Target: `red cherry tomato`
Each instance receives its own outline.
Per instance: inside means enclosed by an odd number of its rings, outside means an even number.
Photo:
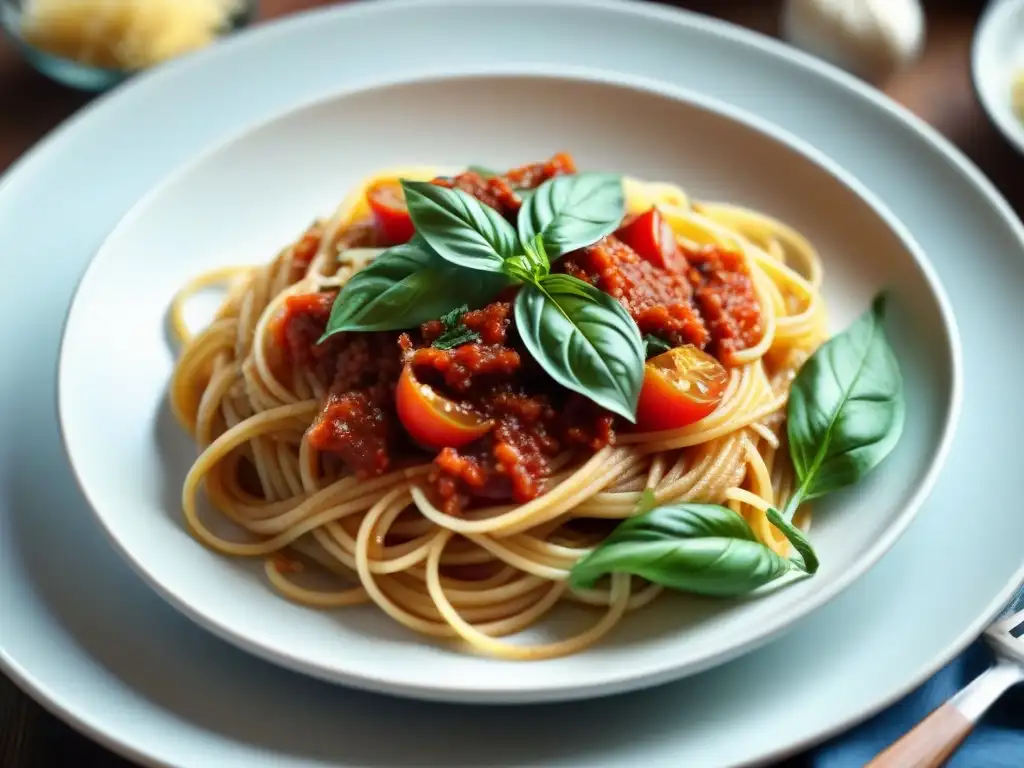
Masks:
[[[423,447],[438,450],[447,447],[459,448],[483,436],[493,427],[493,422],[473,412],[467,408],[440,395],[429,386],[417,380],[409,364],[403,368],[396,391],[396,407],[401,423],[409,435]]]
[[[653,206],[650,210],[636,217],[627,224],[616,231],[615,235],[644,259],[654,265],[672,272],[682,273],[688,267],[684,256],[678,246],[672,229]]]
[[[646,362],[645,376],[637,407],[637,426],[643,431],[657,431],[680,428],[698,421],[713,412],[720,402],[729,380],[729,372],[715,358],[692,345],[685,345],[661,354]]]
[[[414,227],[407,208],[403,191],[399,182],[395,180],[378,181],[369,187],[366,193],[367,201],[373,214],[378,232],[384,245],[397,245],[407,242],[414,235]]]

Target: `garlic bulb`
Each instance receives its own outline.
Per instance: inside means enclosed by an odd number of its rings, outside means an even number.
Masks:
[[[924,13],[919,0],[786,0],[783,12],[782,33],[788,41],[873,83],[879,82],[919,58],[924,43]]]

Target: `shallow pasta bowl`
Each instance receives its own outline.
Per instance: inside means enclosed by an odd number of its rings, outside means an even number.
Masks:
[[[555,77],[519,67],[470,77],[424,76],[333,96],[274,118],[200,157],[148,194],[106,240],[83,279],[68,316],[59,371],[59,412],[68,455],[84,492],[115,546],[160,594],[208,629],[265,658],[329,680],[394,694],[457,701],[518,702],[579,698],[639,688],[706,669],[765,642],[842,590],[875,563],[905,529],[930,489],[949,445],[959,405],[959,351],[954,321],[930,266],[900,225],[849,175],[799,141],[750,116],[696,95],[597,71],[571,71]],[[359,179],[383,167],[425,164],[458,167],[477,162],[500,167],[549,155],[560,148],[573,151],[580,166],[679,183],[698,200],[725,201],[758,209],[801,230],[820,251],[826,272],[824,290],[834,331],[849,324],[882,288],[891,292],[888,332],[899,357],[908,394],[906,428],[898,447],[883,466],[853,490],[832,498],[817,511],[812,535],[823,564],[816,576],[761,600],[725,601],[668,596],[631,615],[604,641],[580,654],[542,662],[500,662],[410,634],[371,606],[319,612],[283,600],[266,587],[258,564],[225,559],[196,543],[183,525],[180,504],[182,482],[196,449],[170,416],[165,395],[174,360],[166,341],[166,311],[177,289],[196,274],[221,265],[264,263],[317,216],[326,215]],[[554,625],[531,630],[524,642],[549,637],[595,616],[570,612]]]

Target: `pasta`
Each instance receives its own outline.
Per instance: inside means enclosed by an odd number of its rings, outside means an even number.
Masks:
[[[671,259],[681,254],[691,288],[682,284],[664,333],[668,355],[684,347],[722,369],[721,390],[706,414],[682,426],[649,430],[625,420],[555,386],[541,374],[524,374],[526,351],[515,339],[520,317],[500,302],[469,311],[454,332],[471,339],[446,350],[427,343],[443,330],[438,322],[381,338],[395,344],[396,374],[388,373],[387,398],[400,397],[398,371],[434,382],[421,390],[463,418],[456,365],[496,366],[514,358],[523,366],[509,374],[474,368],[469,387],[494,375],[505,389],[488,391],[487,409],[447,428],[482,431],[462,448],[446,445],[435,454],[409,446],[408,434],[377,449],[368,427],[357,458],[350,442],[337,451],[323,448],[324,414],[344,412],[349,421],[331,422],[333,440],[362,428],[353,408],[362,401],[323,373],[321,352],[334,341],[295,346],[313,315],[296,313],[319,296],[321,309],[381,255],[381,234],[390,226],[372,200],[376,189],[395,180],[444,180],[440,187],[467,191],[485,201],[504,182],[518,196],[549,179],[574,173],[570,158],[559,175],[550,163],[491,177],[472,171],[446,176],[443,168],[413,167],[387,170],[362,181],[328,219],[320,220],[266,265],[215,270],[182,287],[171,308],[171,320],[182,345],[170,390],[173,411],[201,449],[183,485],[183,510],[189,528],[203,544],[228,556],[264,558],[268,582],[284,597],[319,609],[373,603],[406,628],[431,637],[460,639],[479,652],[510,659],[542,659],[578,652],[605,636],[626,614],[653,601],[664,587],[623,572],[590,589],[569,587],[572,566],[604,540],[617,522],[632,517],[645,497],[661,504],[690,500],[723,505],[740,514],[761,543],[785,558],[791,543],[765,515],[795,492],[794,470],[786,451],[786,404],[793,378],[826,336],[821,262],[802,234],[766,215],[724,203],[695,202],[676,184],[621,179],[626,226],[654,210],[671,230]],[[640,300],[641,279],[667,280],[668,270],[635,257],[644,250],[636,235],[620,230],[550,266],[605,288],[613,273],[631,286],[617,297],[644,331],[659,316],[662,284],[652,285]],[[595,607],[601,616],[583,634],[543,645],[526,645],[504,639],[536,624],[564,600]],[[192,337],[183,320],[184,305],[196,291],[224,285],[226,296],[211,324]],[[502,424],[526,425],[526,405],[516,404],[515,421],[492,403],[509,401],[508,380],[526,389],[521,402],[548,402],[543,431],[532,426],[502,444]],[[332,370],[376,360],[346,332],[338,335]],[[204,493],[214,511],[240,530],[233,539],[215,533],[201,511]],[[339,584],[331,589],[310,587],[298,570],[330,572]],[[594,264],[611,252],[622,258],[596,277]],[[703,333],[708,356],[695,344],[677,343],[688,333]],[[525,432],[545,447],[526,458]],[[577,409],[587,415],[576,426],[562,427]],[[795,520],[806,530],[810,511],[803,505]],[[608,440],[597,439],[592,424],[608,425]],[[560,437],[574,430],[588,432],[579,443]],[[696,307],[692,327],[677,307]],[[486,343],[494,329],[503,329],[502,343]],[[393,428],[393,407],[383,410]],[[640,416],[648,393],[645,377]]]

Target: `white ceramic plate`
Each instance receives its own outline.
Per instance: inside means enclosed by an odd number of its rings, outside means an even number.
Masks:
[[[953,322],[930,268],[899,225],[853,188],[860,185],[807,147],[759,122],[692,95],[608,75],[578,72],[573,79],[544,76],[489,76],[419,80],[344,94],[288,113],[205,155],[146,197],[104,243],[81,283],[66,324],[58,384],[58,406],[65,442],[79,482],[116,546],[156,589],[204,626],[269,659],[339,682],[384,692],[447,700],[509,702],[567,699],[629,690],[690,674],[762,643],[854,581],[884,553],[910,521],[933,483],[951,437],[959,400],[959,351]],[[505,167],[543,158],[567,146],[582,168],[613,170],[646,179],[680,182],[699,200],[727,200],[779,217],[808,236],[823,256],[830,319],[838,330],[854,320],[883,288],[892,292],[889,325],[907,386],[907,427],[893,457],[854,490],[818,506],[813,538],[823,564],[815,578],[757,601],[714,601],[667,597],[627,618],[604,642],[570,657],[531,663],[500,661],[414,635],[372,605],[320,612],[286,602],[264,584],[259,563],[226,560],[204,549],[187,533],[181,516],[180,489],[197,451],[172,418],[165,397],[174,362],[166,340],[166,311],[177,288],[207,268],[268,260],[318,215],[327,216],[357,181],[380,168],[431,162],[444,168],[476,163]],[[600,614],[579,610],[555,615],[581,632]],[[548,623],[522,637],[523,642],[543,642]]]
[[[144,77],[100,101],[43,143],[0,182],[0,253],[9,254],[0,304],[0,349],[13,366],[0,379],[0,602],[10,620],[0,621],[0,656],[5,672],[55,712],[112,748],[145,763],[162,765],[277,766],[457,765],[728,766],[775,758],[843,729],[904,694],[966,645],[1010,597],[1021,570],[1024,524],[1007,481],[1019,471],[1017,453],[1005,443],[1006,426],[1023,423],[1024,407],[1014,392],[1024,372],[1013,354],[1019,287],[1024,279],[1024,231],[991,185],[938,134],[867,87],[782,45],[727,25],[657,7],[595,0],[497,0],[478,13],[481,0],[379,0],[300,17],[261,29]],[[948,286],[965,343],[963,415],[945,471],[907,534],[864,578],[776,642],[714,670],[655,690],[591,702],[515,709],[418,704],[351,692],[259,662],[195,627],[144,586],[108,547],[66,471],[56,425],[53,386],[61,321],[79,272],[128,209],[182,161],[250,124],[344,85],[431,68],[467,72],[512,59],[595,67],[668,80],[737,105],[791,131],[848,167],[906,224]],[[434,26],[461,30],[459,45],[438,46],[434,37],[417,32]],[[493,44],[494,25],[517,43],[511,52]],[[373,54],[395,34],[404,38],[383,57]],[[260,87],[236,88],[241,79]]]
[[[978,25],[972,46],[971,61],[972,79],[981,104],[997,128],[1020,152],[1024,154],[1024,124],[1013,111],[1011,98],[1013,81],[1017,73],[1024,70],[1024,0],[992,0]]]

